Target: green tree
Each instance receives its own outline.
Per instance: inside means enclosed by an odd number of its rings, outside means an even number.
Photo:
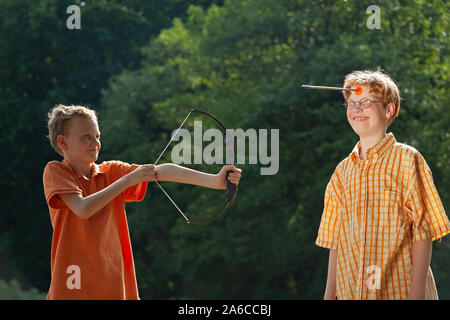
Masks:
[[[0,188],[2,196],[0,227],[0,252],[9,252],[18,279],[46,291],[50,280],[50,251],[52,230],[42,188],[42,173],[47,161],[61,158],[51,150],[47,137],[46,116],[48,111],[56,104],[84,104],[101,111],[100,101],[101,91],[111,76],[125,69],[132,70],[140,66],[140,47],[145,44],[163,28],[169,26],[173,16],[183,16],[189,3],[206,5],[206,1],[108,1],[104,0],[86,1],[84,6],[80,5],[81,15],[81,30],[69,30],[65,24],[69,16],[66,12],[67,6],[78,4],[74,1],[46,0],[33,1],[27,0],[2,0],[0,4],[0,86],[0,108],[1,112],[0,127],[4,137],[0,141]]]
[[[358,140],[347,123],[341,97],[335,93],[303,91],[299,84],[341,85],[345,75],[353,70],[382,67],[397,81],[404,97],[400,116],[390,128],[399,140],[417,147],[428,160],[444,204],[449,207],[448,170],[443,159],[448,159],[448,115],[448,97],[445,93],[448,86],[448,20],[445,15],[450,6],[444,1],[381,1],[381,30],[366,28],[368,4],[358,1],[275,1],[227,0],[222,7],[213,5],[206,10],[191,5],[186,22],[176,18],[171,28],[164,30],[142,51],[145,56],[141,68],[113,77],[103,96],[102,130],[107,151],[105,157],[115,157],[134,162],[153,162],[185,116],[184,109],[194,106],[217,115],[230,128],[280,128],[280,170],[276,176],[260,176],[258,166],[243,164],[244,176],[236,202],[220,220],[206,227],[186,225],[158,189],[150,187],[147,201],[129,208],[129,218],[138,278],[143,298],[251,298],[317,299],[322,297],[326,279],[328,253],[314,245],[322,210],[325,187],[337,163],[349,154]],[[187,186],[168,185],[171,194],[188,212],[211,211],[218,207],[211,205],[217,194]],[[441,259],[438,265],[433,265],[437,282],[448,283],[446,267],[449,257],[442,250],[449,242],[441,241],[433,253]],[[450,292],[443,287],[440,293],[442,298],[450,296]]]

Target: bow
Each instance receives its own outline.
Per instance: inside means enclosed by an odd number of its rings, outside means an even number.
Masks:
[[[227,179],[232,170],[228,170],[226,176],[226,186],[225,197],[226,201],[224,207],[215,214],[208,219],[204,220],[189,220],[186,216],[167,193],[156,180],[154,181],[181,214],[185,219],[188,224],[207,224],[213,221],[219,217],[227,208],[233,201],[236,195],[238,189],[236,185],[232,183]],[[153,165],[156,165],[159,160],[184,124],[190,115],[194,112],[202,114],[208,116],[217,122],[222,129],[224,134],[224,142],[226,146],[226,150],[232,150],[233,152],[226,152],[227,164],[233,164],[233,160],[228,158],[232,155],[234,157],[234,137],[225,127],[222,122],[212,115],[207,112],[195,109],[189,109],[189,113],[183,121],[162,152]]]

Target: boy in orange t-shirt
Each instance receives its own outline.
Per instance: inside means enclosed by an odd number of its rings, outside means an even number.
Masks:
[[[326,188],[323,213],[316,242],[318,246],[330,249],[327,281],[324,299],[331,300],[364,299],[411,299],[439,299],[430,265],[432,242],[450,233],[450,224],[433,181],[431,170],[422,155],[413,147],[397,142],[392,133],[386,133],[387,128],[398,115],[400,106],[400,96],[398,88],[392,79],[380,70],[353,71],[345,77],[344,89],[362,87],[362,93],[345,91],[347,120],[360,139],[349,156],[338,164]]]
[[[132,251],[125,210],[125,201],[140,201],[144,198],[148,181],[174,181],[218,189],[225,189],[227,171],[232,170],[228,177],[229,182],[238,185],[242,171],[231,165],[223,167],[218,175],[208,174],[178,166],[170,163],[156,166],[150,164],[144,165],[129,164],[119,161],[109,161],[99,164],[95,164],[101,147],[99,130],[95,111],[81,106],[71,106],[57,105],[49,114],[48,128],[50,141],[54,149],[64,157],[64,161],[51,161],[46,165],[43,175],[44,194],[49,208],[53,232],[51,255],[51,282],[47,299],[139,299]]]

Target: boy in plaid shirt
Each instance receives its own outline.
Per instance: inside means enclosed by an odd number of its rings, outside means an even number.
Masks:
[[[319,246],[330,249],[327,284],[324,299],[438,299],[437,292],[430,265],[432,242],[450,232],[450,224],[434,184],[431,171],[422,155],[413,147],[397,142],[392,133],[386,133],[388,127],[398,115],[400,107],[400,96],[398,88],[392,79],[381,71],[354,71],[345,77],[344,87],[355,89],[358,85],[363,89],[361,94],[345,90],[344,95],[346,100],[347,118],[351,126],[360,139],[349,156],[338,164],[326,188],[323,213],[316,243]]]

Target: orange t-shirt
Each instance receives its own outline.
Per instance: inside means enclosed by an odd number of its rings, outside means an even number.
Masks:
[[[128,188],[102,209],[87,219],[81,219],[66,206],[58,195],[63,194],[78,193],[85,197],[101,190],[120,178],[136,169],[139,165],[132,165],[118,161],[110,161],[92,165],[92,175],[90,180],[71,167],[65,159],[62,162],[52,161],[47,164],[44,170],[43,177],[44,193],[49,209],[53,232],[51,255],[51,282],[47,299],[139,299],[132,251],[125,210],[125,201],[140,201],[144,198],[147,187],[146,182]]]

